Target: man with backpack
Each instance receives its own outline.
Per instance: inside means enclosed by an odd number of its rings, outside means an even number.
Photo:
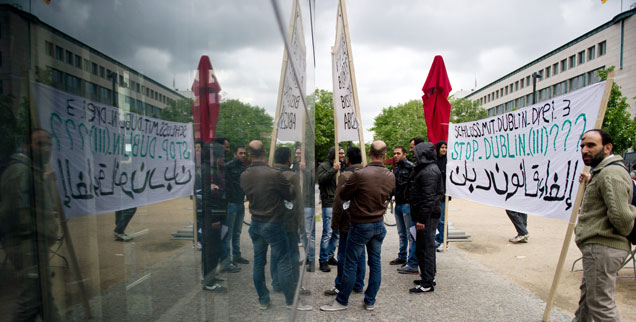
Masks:
[[[636,216],[636,208],[631,204],[633,195],[633,185],[632,180],[622,164],[623,158],[612,154],[612,139],[607,132],[597,129],[592,129],[583,134],[580,145],[582,158],[585,165],[592,167],[591,173],[581,173],[581,182],[587,182],[577,225],[575,229],[576,243],[583,255],[583,274],[579,306],[575,313],[574,321],[620,321],[614,298],[617,273],[631,250],[630,242],[627,237],[633,229]]]

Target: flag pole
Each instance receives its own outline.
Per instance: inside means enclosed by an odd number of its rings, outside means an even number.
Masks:
[[[557,266],[553,280],[549,296],[546,302],[546,307],[543,316],[542,321],[547,322],[551,311],[558,286],[569,247],[571,238],[574,232],[574,229],[584,193],[586,184],[582,183],[579,187],[566,232]],[[614,81],[615,71],[610,71],[608,75],[603,96],[594,128],[601,128]],[[585,166],[582,172],[589,172],[589,166]]]

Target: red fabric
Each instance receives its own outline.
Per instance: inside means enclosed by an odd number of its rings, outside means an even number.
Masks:
[[[213,140],[215,136],[216,128],[220,106],[220,97],[219,93],[221,89],[208,56],[204,55],[200,59],[198,67],[198,71],[192,86],[192,90],[195,96],[195,100],[193,104],[193,113],[195,132],[195,140],[201,140],[204,142],[209,142]]]
[[[434,59],[426,81],[422,89],[424,95],[422,96],[425,119],[427,126],[427,132],[429,141],[435,144],[440,140],[447,141],[448,135],[448,124],[450,117],[450,112],[451,106],[447,99],[449,94],[452,89],[446,70],[444,62],[442,57],[438,55]]]

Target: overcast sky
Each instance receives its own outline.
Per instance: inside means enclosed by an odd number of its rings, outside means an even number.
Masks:
[[[561,45],[610,20],[621,11],[621,0],[609,0],[603,5],[600,0],[551,0],[517,1],[508,0],[406,1],[348,0],[346,4],[365,141],[373,140],[368,128],[373,126],[373,118],[385,107],[421,98],[421,89],[435,54],[443,56],[454,92],[483,86]],[[177,89],[190,88],[200,55],[209,55],[225,96],[263,107],[273,116],[278,91],[283,45],[270,0],[202,0],[182,1],[160,0],[116,0],[112,1],[52,0],[49,6],[40,0],[31,0],[31,10],[40,19],[171,88],[174,79]],[[317,88],[332,90],[330,48],[334,43],[337,0],[319,0],[315,2],[314,27],[316,68],[314,73],[308,0],[299,0],[303,9],[304,30],[308,56],[308,93]],[[291,9],[291,0],[279,0],[286,30]],[[628,10],[636,0],[623,0],[623,10]],[[21,4],[26,11],[29,7],[29,1],[1,1]]]

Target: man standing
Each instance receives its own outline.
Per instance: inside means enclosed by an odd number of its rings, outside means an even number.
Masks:
[[[612,139],[604,130],[592,129],[583,134],[580,145],[582,158],[585,165],[592,167],[591,173],[581,173],[581,181],[588,182],[584,194],[577,225],[575,226],[576,243],[583,255],[583,276],[581,286],[581,297],[573,321],[620,321],[614,298],[617,273],[632,247],[626,237],[633,228],[636,210],[631,204],[633,188],[630,176],[624,168],[621,157],[612,154]]]
[[[241,176],[240,185],[248,199],[252,220],[249,230],[249,234],[253,242],[254,254],[253,281],[259,297],[260,309],[269,309],[270,301],[269,291],[266,285],[264,271],[267,259],[267,247],[271,246],[272,257],[277,261],[278,279],[288,307],[293,306],[294,286],[290,278],[292,271],[288,246],[285,237],[286,233],[283,222],[286,211],[284,200],[294,200],[295,196],[294,188],[281,172],[267,165],[265,158],[265,150],[262,141],[254,140],[249,143],[248,147],[252,163]]]
[[[337,275],[334,282],[334,287],[324,292],[327,296],[337,295],[342,287],[342,276],[347,245],[347,240],[350,220],[349,215],[348,205],[346,205],[347,209],[343,209],[344,202],[338,194],[344,184],[354,172],[362,168],[362,164],[361,150],[356,147],[349,147],[347,151],[347,167],[339,176],[334,200],[333,213],[332,229],[340,234],[338,250],[338,256]],[[357,266],[356,275],[356,281],[354,285],[353,291],[357,293],[362,293],[364,285],[364,279],[366,270],[364,249]]]
[[[226,178],[228,206],[227,211],[227,222],[228,232],[225,238],[227,248],[231,247],[232,262],[235,264],[247,264],[250,262],[241,256],[240,245],[240,237],[242,230],[244,214],[244,193],[240,186],[240,177],[248,165],[245,147],[238,145],[234,151],[234,159],[226,164]]]
[[[323,227],[320,245],[319,263],[321,272],[330,272],[330,265],[337,265],[337,260],[333,258],[338,240],[339,236],[338,232],[333,232],[331,228],[334,195],[336,187],[336,179],[342,163],[344,160],[344,149],[338,149],[338,157],[336,160],[336,151],[333,147],[328,154],[327,161],[320,164],[317,170],[317,174],[322,205],[322,217]]]
[[[409,198],[411,205],[411,214],[413,219],[416,223],[416,254],[420,268],[421,280],[415,280],[417,286],[409,290],[410,293],[434,292],[436,265],[434,238],[437,226],[441,213],[441,205],[440,200],[443,194],[443,185],[441,177],[441,173],[436,162],[437,159],[435,145],[430,142],[423,142],[418,144],[414,148],[414,154],[417,160],[417,164],[414,170],[414,174],[409,184]]]
[[[396,146],[394,149],[394,162],[395,166],[393,172],[396,181],[394,193],[395,199],[395,215],[399,238],[399,248],[398,257],[390,262],[391,265],[403,265],[403,267],[399,268],[397,272],[418,274],[417,263],[415,256],[415,242],[409,231],[410,227],[414,225],[410,218],[410,208],[406,194],[409,177],[415,165],[406,159],[406,149],[402,146]],[[407,261],[407,254],[408,256],[408,264]]]
[[[366,310],[373,310],[377,293],[381,283],[381,246],[386,233],[383,218],[386,208],[385,203],[390,196],[395,186],[395,178],[392,172],[385,168],[383,164],[387,149],[386,144],[379,140],[372,143],[369,151],[371,162],[364,168],[353,173],[349,179],[343,186],[339,193],[341,199],[349,202],[350,225],[342,279],[342,288],[332,304],[320,307],[324,311],[339,311],[347,308],[349,297],[356,281],[357,267],[365,247],[368,252],[369,276],[368,285],[365,293],[364,306]]]
[[[513,224],[516,231],[517,231],[517,235],[514,237],[509,239],[509,242],[514,243],[527,243],[529,238],[529,234],[527,230],[527,214],[506,209],[506,213]]]
[[[416,163],[417,161],[414,154],[414,147],[418,144],[425,141],[424,140],[424,139],[420,137],[414,137],[409,141],[409,145],[410,147],[409,151],[412,155],[412,156],[414,159]]]

